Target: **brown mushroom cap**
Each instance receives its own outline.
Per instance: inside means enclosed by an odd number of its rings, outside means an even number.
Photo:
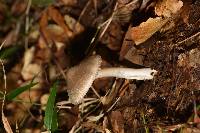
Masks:
[[[102,61],[101,57],[97,55],[93,55],[95,56],[90,56],[90,57],[84,60],[78,65],[71,68],[69,70],[67,73],[67,89],[69,97],[69,99],[73,104],[77,104],[81,103],[81,102],[91,86],[96,77],[98,73],[98,71]]]

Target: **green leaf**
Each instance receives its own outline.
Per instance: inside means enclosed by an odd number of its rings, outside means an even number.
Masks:
[[[30,84],[20,87],[19,87],[12,91],[7,94],[6,97],[7,100],[12,100],[13,99],[20,94],[25,91],[31,88],[37,84],[38,83],[35,83],[31,82]]]
[[[13,47],[8,48],[0,51],[0,59],[6,59],[10,57],[16,53],[19,49],[21,47],[17,46],[13,46]]]
[[[48,130],[53,132],[57,130],[58,127],[57,122],[57,115],[55,107],[55,102],[57,87],[57,82],[55,82],[52,87],[50,93],[50,95],[48,99],[46,108],[45,112],[44,123],[46,127]]]
[[[55,107],[53,114],[52,122],[51,126],[52,125],[51,131],[53,132],[57,130],[58,128],[57,114],[57,111]]]
[[[33,5],[42,6],[48,6],[48,5],[53,3],[55,1],[53,0],[32,0]]]

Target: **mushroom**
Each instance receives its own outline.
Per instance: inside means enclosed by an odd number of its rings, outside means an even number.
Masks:
[[[93,55],[82,61],[80,64],[69,69],[67,73],[67,89],[69,97],[70,102],[76,105],[77,104],[81,103],[81,102],[91,86],[93,82],[96,78],[109,77],[116,77],[121,78],[132,79],[141,80],[152,79],[154,75],[155,75],[157,71],[150,68],[135,69],[131,68],[119,68],[121,67],[108,68],[100,69],[101,64],[102,60],[100,56],[98,55]]]

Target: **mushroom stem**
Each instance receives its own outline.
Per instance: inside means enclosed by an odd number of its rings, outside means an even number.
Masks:
[[[98,73],[97,77],[95,78],[110,77],[115,77],[120,78],[133,79],[142,80],[149,79],[153,79],[153,77],[156,73],[157,71],[150,68],[135,69],[131,68],[120,68],[115,67],[111,68],[107,68],[101,69]]]

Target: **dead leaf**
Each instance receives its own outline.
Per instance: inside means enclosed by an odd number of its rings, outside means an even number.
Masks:
[[[41,90],[32,88],[28,91],[25,91],[18,96],[18,98],[22,99],[24,101],[30,101],[29,105],[28,103],[22,103],[24,107],[25,105],[26,108],[30,108],[32,106],[32,102],[34,102],[39,101],[42,93]],[[19,116],[18,119],[20,118]],[[23,118],[22,116],[21,118]]]
[[[165,19],[160,17],[155,17],[157,18],[150,18],[145,22],[141,23],[139,26],[131,28],[131,34],[132,40],[136,43],[134,44],[138,45],[144,42],[151,37],[151,36],[162,28],[162,26],[164,26],[168,20],[169,19]]]
[[[107,44],[107,47],[110,49],[115,51],[120,50],[121,46],[121,40],[122,42],[124,32],[122,31],[122,27],[118,24],[120,23],[115,22],[111,22],[111,23],[103,36],[102,40],[100,41],[104,44]]]
[[[29,36],[29,38],[28,39],[33,41],[34,39],[34,41],[38,39],[40,34],[39,30],[33,30],[35,31],[30,31]]]
[[[54,42],[65,42],[66,40],[66,36],[63,28],[58,25],[54,24],[49,24],[46,28],[47,31],[49,35]]]
[[[181,8],[183,6],[183,2],[180,0],[163,0],[159,2],[158,2],[155,7],[155,11],[156,15],[161,16],[167,17],[171,17],[172,15],[177,13]]]
[[[188,54],[185,54],[183,53],[178,56],[178,62],[177,60],[178,66],[183,67],[190,67],[197,68],[198,66],[199,64],[200,66],[200,59],[199,61],[200,55],[200,51],[196,48],[191,50],[190,50]]]
[[[200,131],[200,129],[196,128],[197,127],[190,128],[186,128],[188,127],[182,129],[182,133],[199,133]]]
[[[61,0],[62,3],[66,6],[75,6],[77,4],[77,0]]]
[[[124,120],[122,115],[120,111],[112,111],[111,116],[111,122],[113,129],[115,133],[124,133]]]
[[[178,56],[177,64],[179,67],[183,67],[187,65],[188,64],[188,60],[186,54],[183,53]]]
[[[35,51],[35,47],[32,47],[26,51],[24,55],[24,64],[22,69],[21,74],[24,80],[31,80],[35,77],[34,81],[37,82],[39,82],[39,84],[38,84],[33,88],[39,88],[41,84],[42,78],[42,73],[41,75],[42,69],[41,65],[40,65],[36,63],[32,63],[33,57],[34,59]]]
[[[27,65],[24,69],[23,68],[21,73],[22,75],[24,80],[32,80],[35,76],[37,77],[33,80],[37,82],[42,80],[39,79],[41,78],[36,78],[41,76],[37,75],[40,73],[42,69],[41,66],[35,63],[33,64],[31,64]]]
[[[174,27],[175,27],[175,21],[172,19],[170,19],[160,30],[161,34],[162,33],[171,29]]]
[[[47,25],[48,27],[48,15],[46,11],[43,11],[43,12],[40,19],[39,23],[40,27],[40,29],[44,37],[45,41],[47,41],[48,44],[52,44],[53,43],[51,38],[50,37],[50,36],[47,30],[46,29]]]
[[[113,133],[108,129],[106,127],[105,132],[106,133]]]
[[[3,46],[6,47],[7,47],[14,44],[15,43],[16,43],[18,38],[21,26],[21,24],[19,23],[17,23],[14,29],[9,32],[6,36],[4,40],[7,40],[5,41]]]
[[[185,2],[181,10],[181,14],[180,14],[182,19],[184,20],[182,21],[188,25],[189,25],[189,18],[191,10],[192,10],[190,4]]]
[[[38,47],[39,51],[38,49],[35,54],[36,58],[39,58],[40,59],[45,63],[49,62],[51,59],[51,51],[48,47],[48,45],[46,45],[46,43],[43,37],[41,35],[38,40],[38,45],[37,43]]]
[[[11,13],[15,15],[19,15],[25,12],[27,6],[27,2],[24,0],[18,0],[13,2],[15,3],[13,4],[11,9]]]
[[[84,31],[84,27],[72,17],[68,15],[65,15],[64,18],[65,22],[70,29],[72,31],[73,31],[74,36],[75,35],[79,34]]]
[[[49,94],[45,94],[41,96],[40,101],[41,105],[46,105],[49,97]],[[42,106],[41,109],[44,110],[46,109],[46,106]]]
[[[65,23],[65,21],[63,17],[57,9],[52,6],[49,6],[48,10],[48,14],[52,19],[53,20],[60,26],[64,29],[65,33],[68,37],[72,37],[72,32]]]
[[[199,61],[200,57],[200,50],[199,50],[196,48],[189,51],[189,65],[192,67],[196,68],[197,66],[198,63],[200,66],[200,59]]]
[[[131,26],[129,26],[128,31],[127,31],[123,40],[123,41],[120,52],[120,56],[119,60],[123,60],[124,58],[124,57],[129,50],[130,49],[133,47],[133,42],[129,40],[131,40]]]
[[[129,49],[125,56],[125,60],[126,59],[130,61],[135,64],[141,65],[145,65],[143,64],[144,58],[144,54],[145,54],[143,50],[139,50],[134,47],[133,47]]]
[[[6,15],[6,10],[9,10],[6,8],[9,8],[5,5],[7,4],[3,2],[0,2],[0,22],[1,24],[4,20]]]
[[[35,47],[31,47],[31,48],[25,51],[24,58],[24,67],[23,65],[24,68],[28,66],[26,65],[29,65],[33,59],[34,58],[33,55],[34,57]]]
[[[13,132],[7,118],[5,116],[3,112],[3,109],[2,111],[2,121],[5,129],[7,133],[13,133]]]
[[[60,13],[57,9],[52,6],[50,6],[49,5],[48,10],[46,10],[42,13],[41,18],[39,23],[40,25],[40,29],[43,35],[45,42],[47,42],[49,44],[53,44],[53,41],[59,41],[66,42],[74,35],[70,29],[65,23],[64,17]],[[48,23],[49,19],[54,21],[56,24],[49,25]]]

